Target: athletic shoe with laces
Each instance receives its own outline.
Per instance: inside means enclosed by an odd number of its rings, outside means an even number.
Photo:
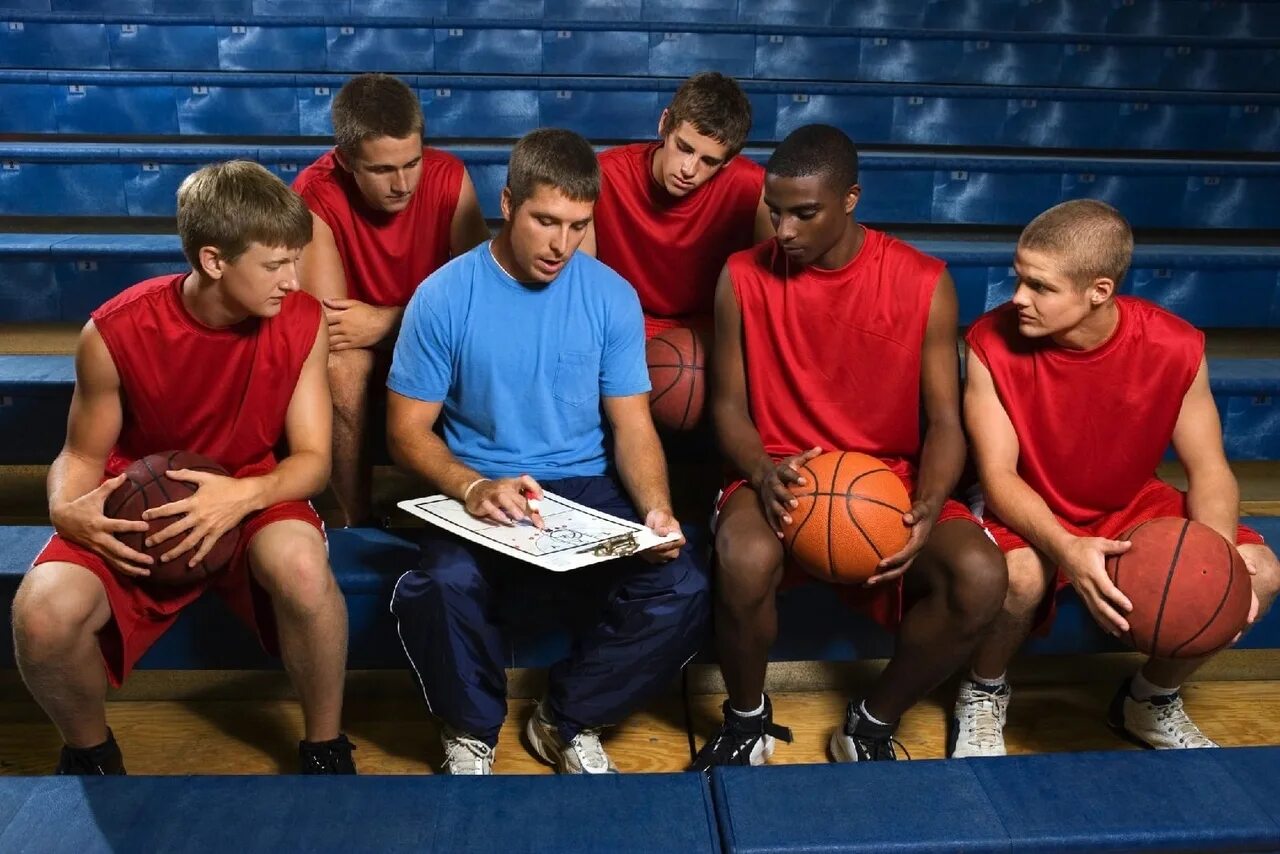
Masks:
[[[847,706],[846,720],[842,728],[836,730],[831,737],[829,748],[832,759],[837,762],[880,761],[892,761],[897,759],[894,746],[903,747],[893,737],[896,727],[889,724],[877,724],[861,716],[858,705],[851,701]]]
[[[1155,695],[1147,700],[1137,700],[1130,695],[1132,679],[1127,679],[1120,687],[1111,703],[1108,716],[1108,725],[1121,736],[1141,746],[1154,749],[1185,749],[1214,748],[1220,746],[1204,734],[1186,713],[1183,702],[1178,692],[1165,695]]]
[[[352,775],[357,774],[352,753],[357,747],[349,741],[344,733],[340,733],[336,739],[320,742],[299,741],[299,753],[300,775]]]
[[[526,735],[536,756],[562,773],[577,774],[615,774],[619,772],[605,751],[600,739],[600,730],[591,728],[581,730],[567,743],[561,735],[544,702],[540,702],[527,723]]]
[[[761,714],[744,717],[734,712],[727,699],[722,706],[724,722],[721,728],[701,749],[690,766],[690,770],[707,773],[715,765],[762,765],[772,756],[777,739],[791,744],[793,737],[790,729],[773,723],[771,701],[766,694],[763,699],[764,708]]]
[[[104,743],[88,748],[74,748],[64,744],[61,750],[58,763],[54,771],[55,775],[98,776],[124,775],[127,773],[123,764],[121,752],[112,732],[108,728],[108,738]]]
[[[470,735],[441,724],[441,738],[444,750],[443,773],[458,776],[468,776],[491,775],[495,749],[484,742]]]
[[[960,685],[949,729],[948,757],[959,758],[1007,755],[1002,731],[1006,723],[1011,690],[1007,683],[995,688],[963,678]]]

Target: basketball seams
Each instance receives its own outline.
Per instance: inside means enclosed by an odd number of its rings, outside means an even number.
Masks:
[[[1190,525],[1190,520],[1183,520],[1181,529],[1171,558],[1159,604],[1153,625],[1151,644],[1152,654],[1158,654],[1159,646],[1158,640],[1162,626],[1163,617],[1173,579],[1186,535]]]
[[[811,501],[807,512],[804,518],[795,527],[791,534],[791,543],[794,543],[799,536],[806,523],[811,519],[819,501],[815,500]],[[810,477],[811,481],[816,482],[816,475],[812,469],[807,464],[803,466],[803,471]],[[807,496],[796,496],[799,497],[809,497]]]
[[[832,520],[833,503],[829,499],[828,506],[827,545],[827,573],[834,577],[835,560],[834,555],[834,525],[831,524]],[[841,452],[836,461],[835,466],[830,476],[829,487],[834,491],[834,486],[839,480],[839,471],[847,456],[846,452]]]
[[[1111,577],[1112,582],[1118,589],[1120,588],[1119,579],[1120,563],[1124,556],[1123,553],[1115,557],[1114,566],[1114,573]],[[1127,539],[1131,538],[1143,527],[1154,520],[1147,520],[1136,526],[1124,535]],[[1137,648],[1137,644],[1132,623],[1130,620],[1130,627],[1127,633],[1129,637],[1129,643]]]
[[[1235,576],[1234,566],[1233,545],[1226,541],[1227,555],[1227,582],[1222,597],[1212,614],[1200,629],[1168,653],[1170,657],[1177,657],[1177,653],[1189,645],[1207,631],[1217,620],[1229,599]]]

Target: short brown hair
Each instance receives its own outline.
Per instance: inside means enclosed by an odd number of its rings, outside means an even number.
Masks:
[[[728,147],[727,157],[732,157],[739,153],[745,145],[752,121],[751,105],[747,97],[734,79],[718,72],[702,72],[689,78],[679,87],[667,109],[667,117],[660,130],[664,138],[678,128],[682,122],[689,122],[698,133],[712,138]]]
[[[421,137],[424,131],[424,120],[419,100],[412,89],[396,77],[378,72],[355,76],[341,88],[333,100],[331,111],[336,146],[343,154],[353,158],[359,156],[359,146],[365,140],[382,137],[401,139],[415,135]]]
[[[312,217],[303,200],[278,178],[258,163],[242,160],[235,160],[203,167],[186,178],[177,191],[177,227],[184,253],[193,268],[200,269],[200,247],[213,246],[230,262],[234,262],[255,242],[265,246],[300,249],[310,242],[312,235]]]
[[[553,187],[575,201],[596,201],[600,190],[600,173],[598,161],[590,143],[574,131],[556,128],[541,128],[528,133],[517,142],[511,151],[506,185],[510,193],[512,211],[532,196],[540,185]]]
[[[1086,285],[1098,278],[1109,278],[1119,287],[1128,271],[1132,257],[1134,242],[1130,224],[1116,209],[1107,203],[1090,199],[1081,199],[1061,203],[1040,214],[1023,231],[1018,242],[1019,247],[1052,254],[1063,262],[1063,272],[1080,285]]]

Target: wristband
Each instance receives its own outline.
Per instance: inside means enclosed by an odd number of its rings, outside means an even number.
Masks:
[[[481,477],[471,483],[465,488],[462,499],[464,506],[468,499],[470,494],[475,487],[481,483],[489,480],[489,478]]]

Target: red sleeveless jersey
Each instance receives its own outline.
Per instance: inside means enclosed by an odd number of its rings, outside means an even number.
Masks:
[[[220,330],[203,325],[188,312],[180,299],[184,273],[150,279],[126,289],[90,315],[109,351],[120,378],[125,403],[121,433],[107,463],[107,475],[113,477],[141,456],[171,450],[193,451],[217,461],[237,477],[260,475],[275,468],[274,448],[283,435],[286,414],[303,365],[314,344],[321,319],[321,305],[307,293],[286,295],[277,317],[250,320]]]
[[[917,464],[921,445],[920,410],[921,351],[934,290],[945,264],[882,232],[865,227],[865,240],[857,255],[844,267],[833,271],[797,265],[771,240],[730,257],[728,265],[741,314],[745,366],[751,417],[770,456],[784,457],[818,445],[825,450],[855,451]]]
[[[1042,497],[1055,514],[1078,527],[1128,506],[1143,486],[1150,482],[1169,443],[1185,396],[1195,376],[1204,353],[1204,335],[1183,320],[1144,300],[1123,295],[1116,298],[1120,322],[1108,341],[1086,352],[1057,347],[1050,339],[1028,339],[1018,332],[1016,307],[1007,303],[978,318],[966,335],[970,350],[987,368],[1019,440],[1018,474]]]
[[[712,179],[683,198],[673,197],[652,178],[651,163],[659,143],[639,143],[612,148],[600,154],[601,189],[594,213],[598,258],[634,285],[646,316],[669,318],[712,314],[717,278],[730,254],[752,246],[756,213],[763,189],[764,170],[743,156],[735,156]]]
[[[331,150],[297,175],[292,188],[302,196],[309,208],[331,228],[342,261],[349,297],[377,306],[405,306],[420,282],[450,259],[450,231],[460,192],[464,170],[463,162],[451,154],[423,147],[421,180],[405,209],[395,213],[376,212],[365,203],[351,175],[339,163]]]

